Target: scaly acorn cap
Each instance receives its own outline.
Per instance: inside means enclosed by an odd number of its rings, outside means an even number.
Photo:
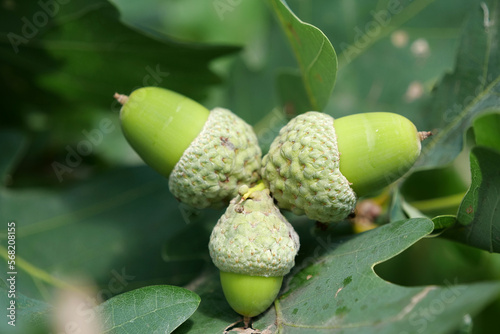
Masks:
[[[219,220],[212,232],[209,244],[210,255],[214,264],[220,271],[253,276],[278,277],[286,275],[294,265],[294,260],[299,248],[299,237],[290,224],[275,205],[267,189],[253,192],[245,199],[240,195],[233,199],[223,216]]]
[[[339,154],[334,126],[334,120],[331,116],[318,112],[307,112],[292,119],[280,132],[271,145],[268,153],[263,159],[262,177],[281,208],[289,210],[299,215],[305,214],[311,219],[326,223],[343,219],[353,211],[356,203],[356,195],[351,187],[349,182],[339,170]]]
[[[259,171],[261,164],[261,150],[258,144],[257,138],[251,126],[227,109],[216,108],[211,111],[202,130],[185,151],[175,166],[169,178],[169,189],[178,200],[195,208],[220,207],[228,202],[237,195],[239,186],[243,184],[252,184],[260,180]]]

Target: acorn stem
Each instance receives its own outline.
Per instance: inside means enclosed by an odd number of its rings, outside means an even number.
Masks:
[[[115,93],[113,97],[122,105],[123,105],[127,102],[129,98],[128,96],[123,94]]]
[[[266,187],[263,181],[261,179],[254,187],[250,188],[243,194],[242,193],[242,197],[240,201],[241,202],[247,199],[252,195],[252,193],[266,189]]]
[[[420,141],[422,141],[428,138],[433,135],[432,132],[428,131],[419,131],[418,134]]]
[[[246,329],[250,328],[251,317],[247,316],[244,316],[243,319],[244,324],[244,328]]]

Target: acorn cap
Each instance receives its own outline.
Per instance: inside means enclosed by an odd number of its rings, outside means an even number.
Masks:
[[[356,195],[349,182],[339,170],[339,154],[334,126],[334,120],[331,116],[318,112],[307,112],[296,117],[280,130],[278,137],[274,140],[267,155],[263,159],[263,167],[261,171],[264,181],[277,201],[280,208],[289,210],[299,215],[305,214],[311,219],[326,223],[333,221],[340,221],[349,215],[354,209],[356,201]]]
[[[250,194],[247,199],[242,199],[242,196],[238,196],[232,200],[229,206],[212,231],[209,246],[210,255],[215,265],[223,272],[228,272],[253,276],[277,277],[286,275],[294,265],[294,260],[299,248],[299,237],[290,224],[274,204],[267,188]]]
[[[185,151],[175,166],[169,177],[169,189],[178,200],[195,208],[220,207],[228,202],[237,195],[238,187],[242,184],[252,184],[258,181],[261,162],[261,151],[255,134],[251,126],[227,109],[216,108],[211,111],[202,130]]]

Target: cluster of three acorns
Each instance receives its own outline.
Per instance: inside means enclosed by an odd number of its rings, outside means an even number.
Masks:
[[[169,189],[178,200],[196,208],[229,206],[212,231],[209,246],[211,258],[220,271],[220,277],[225,297],[235,311],[248,318],[260,314],[273,303],[281,287],[283,278],[292,268],[299,248],[299,238],[292,226],[281,213],[281,208],[323,223],[340,221],[353,212],[357,197],[372,193],[393,182],[407,172],[419,155],[423,136],[408,119],[393,113],[376,113],[356,114],[334,120],[331,116],[317,112],[307,112],[294,118],[282,128],[266,155],[261,160],[261,150],[252,127],[229,110],[216,108],[211,111],[194,101],[171,91],[155,87],[145,87],[134,91],[130,96],[116,94],[115,98],[123,105],[120,115],[123,132],[129,143],[147,164],[169,179]]]

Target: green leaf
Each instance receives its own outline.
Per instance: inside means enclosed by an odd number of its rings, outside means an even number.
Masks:
[[[427,219],[411,219],[392,223],[360,235],[343,243],[332,242],[326,246],[331,248],[324,256],[313,260],[314,264],[300,271],[289,284],[289,290],[276,302],[276,310],[267,313],[258,323],[262,327],[276,323],[288,333],[313,333],[341,330],[345,333],[400,333],[406,331],[415,332],[444,333],[458,327],[462,321],[462,313],[475,313],[490,302],[500,290],[500,283],[488,283],[466,286],[447,286],[403,287],[391,284],[379,278],[373,271],[373,266],[398,254],[432,231],[434,225]],[[439,321],[425,319],[423,314],[430,311],[436,304],[440,304]]]
[[[272,333],[327,333],[337,330],[346,333],[388,333],[417,332],[444,333],[460,327],[463,323],[462,315],[468,313],[474,315],[492,301],[500,290],[500,284],[496,282],[465,285],[454,285],[447,281],[444,286],[403,287],[383,280],[374,273],[373,266],[399,254],[433,230],[434,225],[429,219],[419,218],[395,222],[347,239],[338,239],[318,235],[315,240],[316,244],[311,251],[307,246],[289,277],[281,295],[272,307],[254,322],[253,327],[262,330],[268,329]],[[192,316],[190,325],[181,326],[176,333],[219,333],[226,327],[241,318],[226,304],[217,278],[210,275],[197,282],[196,290],[202,299],[199,310]],[[433,314],[432,319],[424,316],[429,313]]]
[[[280,106],[282,106],[284,112],[288,118],[292,118],[299,114],[309,111],[314,110],[314,107],[311,105],[304,87],[302,79],[299,73],[288,71],[283,71],[277,75],[276,79],[278,92],[280,100]]]
[[[6,316],[0,323],[0,332],[13,334],[16,333],[24,334],[39,333],[43,330],[47,332],[49,316],[52,309],[50,305],[44,302],[30,298],[19,292],[17,283],[14,288],[16,297],[14,298],[9,298],[10,283],[0,279],[0,306],[2,310],[8,310],[3,312]],[[15,321],[13,322],[15,326],[9,325],[9,322],[13,320],[13,319],[9,317],[10,313],[11,301],[15,301]],[[8,279],[9,275],[5,278]]]
[[[453,226],[456,222],[456,216],[452,215],[440,215],[442,216],[437,216],[432,219],[433,222],[436,230],[446,228]]]
[[[125,24],[121,20],[119,11],[106,0],[73,0],[57,2],[43,2],[31,1],[3,6],[0,12],[0,93],[3,103],[3,109],[10,112],[0,113],[0,127],[18,127],[30,135],[29,160],[24,161],[17,180],[33,179],[33,175],[43,174],[50,167],[46,165],[64,153],[67,145],[74,147],[79,141],[86,140],[82,132],[93,130],[102,118],[116,119],[121,106],[112,98],[115,92],[128,94],[135,89],[145,85],[166,87],[198,100],[206,98],[208,89],[221,83],[221,77],[209,68],[215,59],[234,53],[241,48],[227,45],[212,45],[182,42],[163,33]],[[123,135],[121,145],[110,156],[106,156],[107,147],[116,139],[116,132],[106,138],[105,143],[97,149],[89,160],[96,163],[87,170],[95,171],[124,161],[116,158],[117,153],[130,154],[123,147]],[[55,180],[48,178],[45,183]]]
[[[475,140],[477,145],[489,147],[500,151],[500,113],[491,113],[479,118],[475,119],[473,124]]]
[[[434,167],[447,164],[454,160],[463,147],[464,132],[470,127],[475,117],[487,111],[500,109],[500,46],[497,40],[500,33],[500,5],[498,1],[490,0],[478,3],[474,6],[469,19],[464,28],[454,72],[446,75],[435,89],[431,104],[424,115],[428,120],[428,129],[437,129],[423,149],[421,159],[417,164],[421,167]]]
[[[7,6],[0,14],[0,56],[3,64],[1,87],[9,98],[7,104],[20,112],[2,115],[8,119],[18,119],[35,109],[47,115],[62,114],[88,109],[88,104],[115,111],[119,109],[111,96],[117,91],[126,94],[141,86],[163,86],[197,99],[205,98],[207,87],[220,83],[220,77],[207,67],[212,60],[236,52],[239,48],[231,46],[217,46],[179,42],[162,33],[143,27],[127,25],[121,22],[119,12],[106,0],[75,0],[56,4],[48,10],[43,10],[37,2],[29,2],[13,6]],[[58,122],[58,117],[52,117],[49,126]],[[33,23],[43,17],[48,21],[44,23]]]
[[[457,218],[458,225],[454,229],[450,230],[445,233],[446,237],[463,242],[469,245],[492,252],[500,252],[500,171],[498,167],[500,164],[500,153],[490,149],[481,147],[475,147],[471,153],[471,165],[472,183],[460,206]]]
[[[236,6],[237,1],[217,1],[196,7],[194,1],[163,4],[156,0],[155,13],[144,12],[142,23],[149,25],[151,17],[164,19],[165,35],[172,36],[170,28],[183,28],[174,35],[201,41],[237,41],[255,35],[234,63],[228,58],[217,62],[201,59],[206,48],[223,52],[220,48],[164,41],[163,37],[148,38],[146,29],[138,31],[119,22],[117,13],[106,3],[99,9],[92,7],[97,1],[74,0],[60,5],[60,12],[15,54],[4,33],[0,47],[0,78],[5,112],[1,114],[0,127],[13,126],[38,132],[30,141],[38,150],[29,149],[14,177],[13,187],[0,188],[0,221],[15,220],[18,225],[19,266],[18,287],[22,294],[43,305],[39,300],[50,300],[55,288],[68,285],[72,277],[81,277],[97,284],[98,297],[106,299],[129,290],[154,284],[188,285],[203,296],[201,304],[192,317],[174,331],[180,333],[218,333],[240,318],[226,303],[206,247],[211,229],[221,212],[215,210],[199,212],[180,206],[168,192],[166,182],[147,168],[115,168],[104,174],[95,172],[106,160],[88,156],[70,176],[87,177],[89,171],[98,176],[83,182],[57,184],[52,188],[33,188],[33,182],[42,183],[36,172],[55,179],[50,163],[54,161],[65,163],[66,145],[76,148],[75,141],[83,140],[82,130],[91,130],[112,108],[110,95],[105,91],[128,90],[140,84],[148,73],[145,67],[167,64],[180,71],[169,74],[161,84],[176,86],[189,96],[202,99],[208,85],[219,80],[208,68],[209,63],[227,78],[225,87],[217,87],[208,103],[216,103],[221,96],[228,98],[218,105],[229,107],[258,128],[260,143],[265,149],[286,121],[284,113],[275,106],[294,99],[306,106],[312,104],[301,71],[277,20],[262,16],[257,24],[251,24],[255,13],[245,10],[258,4]],[[314,230],[314,223],[285,213],[301,236],[301,248],[296,269],[286,277],[280,301],[265,314],[255,320],[255,327],[276,332],[276,318],[283,333],[360,332],[398,333],[409,332],[449,333],[462,327],[464,313],[473,316],[475,332],[487,318],[492,333],[499,308],[490,308],[477,317],[476,313],[498,294],[497,283],[465,284],[474,281],[499,278],[498,261],[480,261],[481,257],[497,255],[438,238],[428,238],[414,247],[395,270],[394,285],[377,277],[370,268],[409,247],[432,230],[429,220],[415,219],[388,225],[347,239],[339,239],[338,228],[332,226],[326,231]],[[423,131],[439,127],[447,107],[431,109],[424,108],[430,89],[443,72],[453,69],[453,58],[464,13],[472,13],[479,24],[485,17],[479,1],[457,0],[308,1],[288,0],[290,7],[297,16],[321,29],[339,52],[338,59],[344,65],[338,73],[336,93],[330,96],[323,110],[337,117],[351,113],[381,110],[404,113]],[[25,16],[29,21],[41,8],[38,2],[7,1],[0,12],[0,31],[20,33]],[[428,197],[409,198],[416,190],[412,185],[399,199],[395,198],[391,212],[392,221],[406,218],[404,198],[414,207],[415,202],[445,196],[440,189],[421,187]],[[125,156],[107,136],[94,153],[99,157],[111,154]],[[429,291],[401,321],[391,325],[383,321],[400,314],[416,295]],[[163,50],[160,57],[127,45],[129,38],[150,40],[152,50]],[[487,54],[469,42],[470,49],[461,49],[461,60],[473,56],[479,65]],[[229,4],[234,11],[227,13],[226,20],[218,22],[215,11],[206,12],[217,3]],[[470,79],[476,80],[478,70],[471,66],[469,74],[460,77],[450,95],[462,90]],[[0,161],[0,166],[11,171],[20,154],[8,158]],[[90,48],[108,44],[120,57],[109,57],[106,50],[92,52]],[[395,2],[401,10],[387,21],[383,13]],[[428,43],[428,53],[419,56],[414,53],[416,43]],[[459,266],[449,262],[452,246],[462,247],[453,254],[464,262]],[[489,144],[477,136],[483,146],[494,146],[497,137],[488,129]],[[132,278],[116,288],[116,278],[122,271]],[[499,24],[492,3],[485,2],[489,9],[489,21]],[[320,330],[333,319],[346,328]],[[343,43],[360,51],[350,61]],[[456,277],[463,285],[449,285],[443,277]],[[36,310],[28,308],[22,319],[36,318]],[[404,276],[412,276],[411,288],[401,286]],[[448,182],[436,184],[433,180],[429,183],[450,192]],[[408,97],[409,87],[417,88],[420,97]],[[140,326],[128,332],[149,333],[149,328]],[[0,230],[0,244],[5,245],[6,230]],[[76,43],[83,47],[79,52],[66,49]],[[392,37],[407,37],[406,42],[398,45]],[[442,275],[433,281],[428,279],[435,271]],[[372,320],[373,327],[355,327]],[[5,272],[5,261],[0,258],[0,272]],[[351,233],[351,226],[345,221],[345,233]],[[175,21],[177,11],[185,21]],[[350,276],[352,281],[344,287],[344,280]],[[360,310],[363,300],[370,307]],[[174,10],[165,15],[160,14],[167,8]],[[474,38],[477,31],[464,32]],[[425,109],[433,115],[419,115]],[[36,333],[51,333],[43,328]],[[445,223],[440,216],[434,222]],[[494,107],[483,112],[496,112]],[[436,288],[427,284],[445,285]]]
[[[175,260],[163,259],[161,253],[163,245],[170,242],[188,224],[207,217],[185,217],[179,207],[178,203],[168,191],[168,181],[148,167],[115,169],[84,182],[60,189],[0,189],[0,222],[16,221],[16,234],[17,258],[24,260],[18,264],[18,286],[22,292],[38,299],[50,294],[54,288],[67,288],[72,277],[81,277],[94,282],[102,288],[98,299],[107,299],[118,293],[146,285],[159,284],[182,285],[194,278],[203,269],[200,260],[183,261],[181,267]],[[123,278],[120,284],[110,289],[108,284],[119,275]],[[0,258],[0,271],[5,272],[7,262]],[[6,240],[7,231],[3,228],[0,232],[0,240]]]
[[[430,88],[441,75],[453,66],[454,53],[463,18],[470,10],[471,1],[467,0],[432,0],[374,1],[353,0],[348,2],[323,0],[308,2],[297,0],[287,0],[288,4],[299,17],[321,29],[330,40],[337,52],[339,64],[336,87],[325,111],[335,117],[339,117],[354,113],[380,111],[394,112],[405,115],[421,128],[420,110],[427,99]]]
[[[321,0],[306,2],[299,0],[287,0],[288,4],[294,13],[303,20],[319,28],[330,40],[338,54],[339,65],[335,89],[323,111],[337,118],[349,114],[362,112],[385,111],[403,114],[413,121],[419,128],[426,130],[421,119],[420,114],[432,85],[443,72],[452,69],[457,40],[464,17],[470,10],[471,2],[467,0],[441,1],[426,0],[404,1],[384,1],[374,2],[359,0],[353,0],[346,3],[337,1]],[[256,69],[239,62],[232,69],[230,79],[227,84],[232,88],[226,93],[228,99],[222,104],[239,113],[254,124],[268,113],[274,113],[273,107],[282,105],[295,91],[283,96],[277,90],[285,90],[274,84],[285,68],[295,68],[297,63],[289,49],[289,43],[276,30],[274,23],[269,29],[266,54],[263,58],[265,65]],[[424,56],[415,55],[413,46],[423,42],[428,44],[430,52]],[[392,34],[407,36],[406,44],[397,46],[392,42]],[[422,88],[422,95],[410,98],[405,95],[410,87]],[[357,49],[356,59],[347,60],[350,52],[341,53],[351,46]],[[387,21],[387,11],[397,7],[397,12]],[[365,38],[377,40],[365,48]],[[387,75],[387,70],[391,68],[391,75]],[[310,104],[307,98],[302,104]],[[345,66],[340,68],[342,62]]]
[[[170,333],[189,318],[197,308],[200,302],[200,297],[194,293],[186,289],[173,286],[150,286],[135,290],[116,296],[102,304],[97,308],[97,312],[103,321],[103,333],[112,333],[117,334],[124,333]]]
[[[408,216],[405,212],[403,207],[404,199],[400,191],[396,188],[393,193],[391,200],[391,204],[389,210],[390,221],[392,222],[400,220],[406,219],[409,217]]]
[[[0,141],[2,144],[2,150],[0,160],[0,185],[5,185],[8,181],[9,176],[10,174],[16,166],[19,160],[22,155],[22,151],[26,148],[26,137],[22,133],[15,131],[2,131],[0,134]]]
[[[469,186],[469,182],[464,175],[468,173],[468,169],[464,163],[469,164],[466,160],[462,161],[460,160],[451,165],[441,168],[417,171],[405,179],[401,187],[401,192],[409,204],[429,217],[439,216],[445,214],[456,215],[459,206]]]
[[[37,38],[52,26],[50,17],[44,25],[34,26],[32,18],[36,12],[39,19],[43,19],[44,13],[36,2],[30,1],[4,6],[0,12],[0,57],[2,64],[0,86],[0,92],[5,110],[11,111],[0,114],[2,127],[10,126],[27,120],[22,117],[27,114],[27,105],[31,109],[36,108],[41,105],[55,106],[61,101],[56,96],[37,83],[38,78],[58,68],[61,64],[50,55],[43,47],[35,46]]]
[[[225,299],[219,280],[219,271],[216,272],[206,273],[198,279],[193,287],[195,292],[201,297],[201,302],[199,308],[192,316],[189,321],[179,327],[175,332],[177,334],[196,334],[223,333],[224,329],[241,318],[241,316],[233,311]]]
[[[327,37],[317,28],[312,25],[302,21],[280,0],[271,0],[272,6],[287,36],[300,67],[303,82],[310,104],[315,111],[322,111],[330,97],[335,84],[337,72],[337,57],[334,49]]]
[[[117,90],[126,94],[140,86],[160,85],[179,92],[188,92],[200,98],[200,92],[207,86],[218,82],[218,78],[208,69],[208,63],[215,58],[234,52],[238,48],[230,47],[219,47],[185,44],[174,41],[162,33],[142,27],[140,31],[135,27],[127,26],[120,21],[118,11],[106,1],[100,0],[86,1],[78,0],[61,7],[61,12],[54,19],[57,28],[46,32],[41,42],[55,58],[66,60],[60,71],[44,78],[42,82],[71,98],[80,100],[83,96],[102,105],[110,105],[111,95]]]
[[[231,1],[219,0],[204,2],[197,0],[171,1],[149,0],[138,3],[125,0],[111,0],[122,9],[123,19],[136,24],[143,24],[147,21],[147,25],[164,31],[174,38],[183,41],[192,41],[206,43],[233,45],[247,45],[253,48],[250,52],[255,56],[259,57],[258,50],[254,49],[259,46],[255,42],[263,36],[263,28],[267,26],[268,12],[264,2],[258,1]],[[241,29],[242,25],[253,28],[251,29]]]
[[[421,12],[427,10],[425,23],[433,25],[436,13],[429,9],[435,0],[425,0],[413,1],[383,1],[376,4],[360,1],[356,3],[357,15],[368,22],[356,22],[358,26],[354,27],[353,21],[357,18],[352,9],[346,19],[353,28],[341,33],[349,35],[349,42],[353,42],[349,46],[340,37],[338,41],[342,52],[339,56],[339,68],[345,67],[369,50],[386,37],[399,28],[405,29],[404,25],[411,20]],[[398,43],[392,45],[402,49],[408,41],[401,41]],[[337,27],[341,26],[342,22],[342,17],[336,23]],[[414,30],[413,23],[408,30]],[[439,13],[443,16],[450,13]],[[456,7],[460,7],[459,3]]]

